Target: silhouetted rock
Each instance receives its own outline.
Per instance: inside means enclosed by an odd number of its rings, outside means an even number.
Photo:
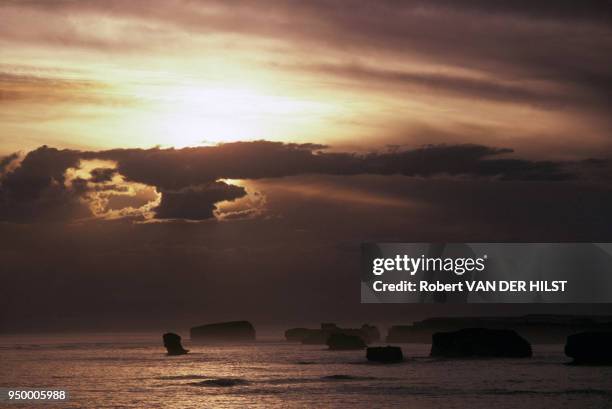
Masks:
[[[330,335],[328,332],[320,330],[312,330],[301,340],[302,344],[311,345],[325,345]]]
[[[364,349],[366,345],[362,338],[358,336],[352,335],[348,335],[341,333],[337,333],[335,334],[331,334],[327,340],[326,343],[331,350],[349,350]]]
[[[530,357],[532,353],[531,345],[513,330],[497,329],[469,328],[452,332],[434,333],[432,339],[431,356],[444,357]]]
[[[568,336],[565,347],[565,354],[574,359],[573,364],[592,365],[612,365],[612,332],[584,332]]]
[[[190,336],[193,341],[204,342],[250,342],[255,341],[255,330],[252,324],[247,321],[235,321],[231,322],[227,322],[208,324],[190,328]]]
[[[164,333],[163,336],[163,340],[164,346],[167,350],[167,355],[180,355],[188,353],[188,350],[184,349],[181,343],[181,338],[178,334],[172,333]]]
[[[401,348],[396,346],[388,346],[384,347],[367,347],[366,357],[368,361],[378,362],[385,363],[394,363],[403,361],[403,354]]]
[[[463,328],[513,329],[520,335],[533,344],[538,343],[558,343],[565,342],[567,336],[580,332],[603,331],[612,331],[612,316],[585,316],[563,315],[533,314],[521,316],[489,317],[435,317],[415,322],[411,325],[396,325],[390,328],[385,342],[394,343],[430,343],[432,334],[439,332],[456,331]]]

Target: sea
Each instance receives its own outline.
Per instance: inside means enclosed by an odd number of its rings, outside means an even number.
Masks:
[[[328,351],[325,346],[295,344],[271,339],[243,345],[193,345],[186,339],[183,344],[191,353],[181,356],[166,356],[160,334],[112,334],[0,335],[0,387],[61,389],[69,392],[69,400],[64,402],[0,402],[0,406],[8,408],[327,408],[432,408],[491,409],[514,408],[528,409],[555,408],[612,408],[612,367],[585,367],[568,365],[561,345],[533,345],[534,355],[531,359],[435,359],[428,356],[431,346],[422,344],[401,344],[406,361],[398,364],[379,364],[366,362],[365,351]]]

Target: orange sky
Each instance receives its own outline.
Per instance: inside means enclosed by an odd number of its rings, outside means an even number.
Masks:
[[[610,146],[609,91],[598,84],[609,76],[610,27],[593,17],[568,26],[561,15],[521,15],[511,9],[482,11],[445,2],[434,3],[410,2],[392,9],[383,2],[356,2],[349,9],[340,2],[309,3],[275,2],[90,1],[24,2],[3,1],[0,6],[0,153],[29,150],[42,145],[87,149],[103,149],[119,147],[186,146],[208,145],[226,141],[266,139],[280,141],[324,143],[345,150],[384,149],[388,143],[412,147],[430,143],[474,143],[515,149],[523,157],[571,159],[593,156]]]

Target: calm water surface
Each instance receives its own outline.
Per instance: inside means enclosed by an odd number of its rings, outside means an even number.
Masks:
[[[0,386],[65,388],[70,391],[71,401],[59,404],[11,404],[6,407],[116,408],[296,407],[407,408],[522,408],[612,408],[612,367],[576,367],[566,365],[561,345],[534,346],[534,357],[530,359],[472,360],[443,360],[428,358],[429,345],[402,345],[407,361],[401,364],[385,365],[366,363],[364,351],[332,352],[321,346],[308,346],[278,342],[261,342],[251,345],[205,346],[185,344],[192,352],[186,356],[165,357],[159,334],[110,334],[105,335],[45,336],[0,336]]]

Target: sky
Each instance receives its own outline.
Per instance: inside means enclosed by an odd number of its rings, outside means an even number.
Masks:
[[[473,306],[452,310],[436,307],[359,305],[359,243],[366,241],[606,241],[611,239],[612,63],[612,7],[609,1],[369,1],[190,1],[0,0],[0,255],[4,285],[0,290],[0,331],[147,327],[224,319],[250,319],[260,323],[375,320],[406,321],[433,314],[477,313]],[[529,310],[500,307],[502,313]],[[536,311],[558,311],[545,306]]]

